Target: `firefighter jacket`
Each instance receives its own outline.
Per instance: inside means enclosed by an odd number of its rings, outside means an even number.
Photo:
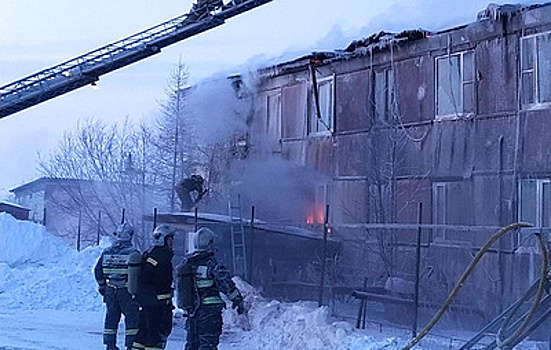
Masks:
[[[199,251],[187,257],[177,269],[178,277],[178,284],[177,288],[178,298],[178,306],[188,312],[190,316],[194,315],[198,308],[205,306],[216,306],[223,307],[224,303],[220,296],[220,292],[226,295],[232,302],[235,306],[240,305],[243,299],[241,294],[232,280],[230,273],[226,267],[219,263],[215,257],[213,252],[205,251]]]
[[[128,279],[128,261],[131,254],[139,253],[139,251],[134,247],[130,241],[122,241],[116,243],[103,251],[94,269],[95,278],[100,288],[103,288],[107,286],[118,288],[126,288]]]
[[[196,179],[192,178],[187,178],[179,182],[176,186],[176,191],[179,195],[182,193],[189,193],[195,191],[199,193],[203,192],[202,182]]]
[[[173,272],[172,264],[173,250],[164,244],[163,246],[155,246],[143,254],[142,266],[139,278],[137,297],[139,302],[143,306],[171,305],[172,293]]]

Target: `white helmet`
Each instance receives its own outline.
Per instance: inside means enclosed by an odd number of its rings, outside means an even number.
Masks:
[[[123,223],[118,227],[116,232],[115,235],[116,240],[120,242],[127,242],[132,240],[132,237],[134,233],[134,230],[132,226],[128,223]]]
[[[194,243],[197,250],[203,250],[201,251],[209,250],[213,249],[215,240],[219,236],[209,228],[204,227],[199,229],[196,234]]]
[[[161,246],[165,245],[165,238],[168,237],[173,237],[177,230],[167,225],[160,225],[155,228],[152,234],[153,244],[153,245],[157,246]]]

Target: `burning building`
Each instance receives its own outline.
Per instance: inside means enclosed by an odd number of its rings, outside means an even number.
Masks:
[[[343,285],[384,285],[388,279],[401,279],[408,283],[419,277],[421,301],[441,301],[469,262],[473,251],[480,247],[497,228],[516,221],[528,222],[548,233],[551,216],[551,141],[549,137],[551,112],[551,4],[529,6],[491,6],[480,13],[473,23],[433,33],[425,30],[411,30],[398,33],[382,32],[352,43],[344,50],[316,53],[261,69],[250,138],[257,158],[280,159],[322,174],[314,183],[307,209],[301,214],[307,223],[324,222],[324,207],[329,206],[329,219],[336,238],[341,240],[344,252],[338,266],[340,278],[331,282]],[[535,240],[528,234],[518,231],[502,239],[482,268],[474,277],[458,303],[483,318],[503,308],[518,296],[539,275],[540,265]],[[415,276],[415,240],[418,230],[422,236],[421,275]]]

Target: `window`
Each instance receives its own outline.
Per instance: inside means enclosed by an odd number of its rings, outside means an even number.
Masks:
[[[475,72],[474,51],[468,51],[436,58],[436,119],[453,118],[473,113],[475,108],[475,88],[474,84],[475,76]]]
[[[308,129],[309,134],[316,133],[327,133],[333,131],[334,109],[334,80],[333,76],[328,78],[322,79],[317,82],[317,86],[319,103],[319,108],[320,116],[317,112],[315,96],[313,89],[311,94],[312,98],[310,118],[309,120]]]
[[[521,100],[523,106],[528,106],[536,104],[551,103],[551,33],[540,34],[523,38],[521,40]]]
[[[536,227],[549,227],[551,219],[551,180],[547,179],[527,179],[519,181],[519,192],[518,213],[519,221],[531,223]],[[539,264],[535,256],[537,255],[536,250],[529,251],[528,272],[531,281],[535,281],[539,270]],[[517,235],[515,245],[518,247],[523,246],[527,237],[532,236],[524,234],[522,231]]]
[[[319,184],[315,187],[314,200],[314,205],[308,212],[307,223],[312,224],[320,224],[325,222],[326,206],[330,204],[330,189],[328,184]]]
[[[433,183],[433,224],[438,225],[445,225],[447,222],[447,212],[446,183]],[[445,239],[446,237],[446,233],[444,229],[434,229],[434,238]]]
[[[281,93],[278,92],[267,95],[267,101],[266,99],[267,107],[266,132],[269,138],[269,141],[272,146],[272,150],[276,151],[280,151],[281,149]]]
[[[547,179],[528,179],[524,180],[521,180],[519,186],[519,221],[530,223],[537,227],[549,227],[551,223],[551,180]]]
[[[394,98],[394,74],[393,70],[387,69],[379,72],[375,72],[373,76],[374,82],[374,95],[373,102],[375,120],[382,123],[390,121],[392,117]]]

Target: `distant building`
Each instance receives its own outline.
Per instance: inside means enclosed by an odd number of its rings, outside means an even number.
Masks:
[[[0,201],[0,213],[3,212],[10,214],[17,219],[22,220],[29,220],[29,215],[30,209],[22,206],[4,201]]]
[[[119,182],[106,182],[78,179],[67,179],[43,177],[10,190],[15,196],[16,203],[30,209],[29,219],[45,225],[47,230],[63,238],[69,243],[80,248],[95,244],[99,241],[101,235],[112,234],[124,215],[124,220],[135,225],[137,245],[143,244],[143,238],[139,233],[150,228],[143,226],[142,217],[142,210],[149,208],[153,213],[153,207],[158,207],[153,203],[162,203],[162,198],[150,187],[145,188],[138,184]],[[144,202],[139,201],[144,197]]]
[[[30,209],[29,215],[29,219],[35,222],[45,224],[50,231],[55,232],[57,227],[52,223],[57,221],[55,217],[53,200],[61,200],[60,196],[65,194],[65,190],[79,188],[82,181],[70,179],[60,179],[43,177],[9,190],[15,195],[16,202]]]

